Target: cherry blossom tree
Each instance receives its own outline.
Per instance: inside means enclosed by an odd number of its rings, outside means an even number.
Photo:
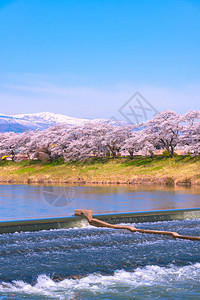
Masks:
[[[3,156],[10,156],[13,161],[15,158],[15,156],[18,150],[18,140],[19,134],[17,134],[13,132],[5,132],[0,134],[0,155]]]
[[[141,144],[139,142],[139,132],[137,131],[133,132],[124,142],[124,144],[122,148],[123,151],[127,151],[129,154],[131,159],[133,159],[134,155],[134,153],[138,152],[141,148]]]
[[[128,125],[123,123],[99,121],[91,121],[78,126],[63,125],[63,124],[53,126],[43,131],[29,131],[18,134],[13,132],[0,133],[0,156],[9,155],[14,160],[17,153],[25,154],[30,159],[46,159],[50,161],[64,157],[65,161],[76,160],[84,160],[92,156],[101,157],[105,157],[108,151],[115,158],[119,153],[128,152],[131,158],[139,152],[140,154],[154,156],[155,149],[159,147],[168,151],[170,157],[174,157],[174,152],[177,147],[184,149],[186,153],[190,153],[195,156],[200,154],[200,111],[191,111],[182,116],[172,111],[167,111],[159,113],[151,120],[144,122],[137,126]]]
[[[122,149],[123,148],[124,150],[124,144],[127,138],[128,139],[129,138],[132,132],[133,126],[124,125],[120,125],[116,126],[109,124],[107,124],[106,127],[106,131],[104,136],[102,136],[103,140],[103,144],[106,148],[107,150],[111,152],[111,156],[112,155],[114,159],[117,155]]]
[[[180,140],[179,145],[183,147],[184,147],[185,153],[189,153],[193,156],[196,156],[200,154],[200,111],[189,110],[182,118],[183,126],[182,133],[180,137]]]
[[[165,111],[158,114],[151,120],[141,124],[145,129],[146,135],[148,139],[149,142],[155,147],[160,147],[167,150],[168,153],[171,158],[172,156],[173,158],[175,149],[179,141],[179,137],[182,127],[181,121],[182,119],[180,115],[172,111],[168,110],[169,111]]]

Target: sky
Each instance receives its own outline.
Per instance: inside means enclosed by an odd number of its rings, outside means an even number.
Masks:
[[[33,113],[46,111],[81,118],[123,118],[119,111],[137,91],[158,111],[170,109],[182,114],[190,109],[200,109],[200,1],[196,0],[152,0],[56,0],[0,0],[0,113],[7,114]]]

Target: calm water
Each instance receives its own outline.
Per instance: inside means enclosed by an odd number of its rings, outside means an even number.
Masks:
[[[0,235],[0,300],[43,299],[64,299],[75,300],[82,299],[86,300],[91,299],[183,299],[199,299],[200,289],[200,242],[196,241],[176,240],[169,237],[126,232],[125,230],[117,230],[87,226],[88,227],[45,231],[16,233]],[[63,216],[73,214],[74,208],[92,208],[96,213],[113,212],[200,207],[200,191],[196,189],[179,189],[181,190],[145,187],[136,188],[119,186],[105,187],[96,186],[88,187],[59,187],[48,187],[16,185],[1,185],[0,191],[1,219],[23,219],[53,216]],[[200,219],[136,224],[138,228],[176,231],[181,234],[200,236]],[[76,279],[71,279],[72,275],[77,275]],[[63,279],[57,282],[56,278]],[[57,207],[65,204],[69,205]]]
[[[184,208],[191,208],[200,207],[200,189],[181,189],[154,187],[107,186],[42,186],[26,185],[0,185],[0,220],[25,219],[73,215],[75,208],[79,208],[92,209],[96,213],[122,212],[143,211]]]

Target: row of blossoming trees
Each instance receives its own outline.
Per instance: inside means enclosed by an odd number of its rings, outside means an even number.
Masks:
[[[64,157],[65,161],[76,160],[84,160],[91,156],[105,157],[108,153],[115,158],[118,154],[125,154],[129,155],[131,159],[139,152],[143,155],[148,155],[153,156],[156,149],[163,149],[168,152],[169,156],[173,157],[176,149],[181,148],[187,154],[194,156],[200,155],[200,111],[190,111],[182,116],[172,111],[166,111],[158,114],[152,119],[137,125],[129,125],[122,123],[117,124],[112,122],[105,122],[101,121],[97,122],[92,121],[80,126],[57,125],[42,131],[31,131],[18,134],[13,132],[0,133],[0,157],[11,155],[14,161],[16,153],[23,155],[29,159],[41,159],[41,154],[47,159],[52,160]]]

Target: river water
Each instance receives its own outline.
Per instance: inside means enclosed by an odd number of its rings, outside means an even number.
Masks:
[[[200,291],[200,245],[199,241],[176,240],[166,236],[149,235],[105,228],[95,228],[91,226],[77,228],[32,232],[25,232],[0,235],[0,299],[98,299],[199,299]],[[73,214],[74,208],[92,208],[95,213],[139,211],[148,210],[200,207],[200,194],[198,189],[175,189],[171,188],[110,186],[106,187],[101,186],[65,187],[49,187],[18,185],[2,185],[0,190],[1,220],[10,219],[25,219],[45,217],[62,216]],[[200,236],[200,219],[149,223],[136,224],[138,228],[176,231],[181,234]]]
[[[29,185],[0,185],[0,208],[1,206],[0,220],[12,220],[31,219],[47,217],[52,217],[74,215],[74,209],[80,208],[85,209],[92,209],[95,214],[108,213],[161,210],[166,209],[191,208],[200,207],[200,188],[181,188],[146,186],[141,187],[121,186],[51,186]]]

